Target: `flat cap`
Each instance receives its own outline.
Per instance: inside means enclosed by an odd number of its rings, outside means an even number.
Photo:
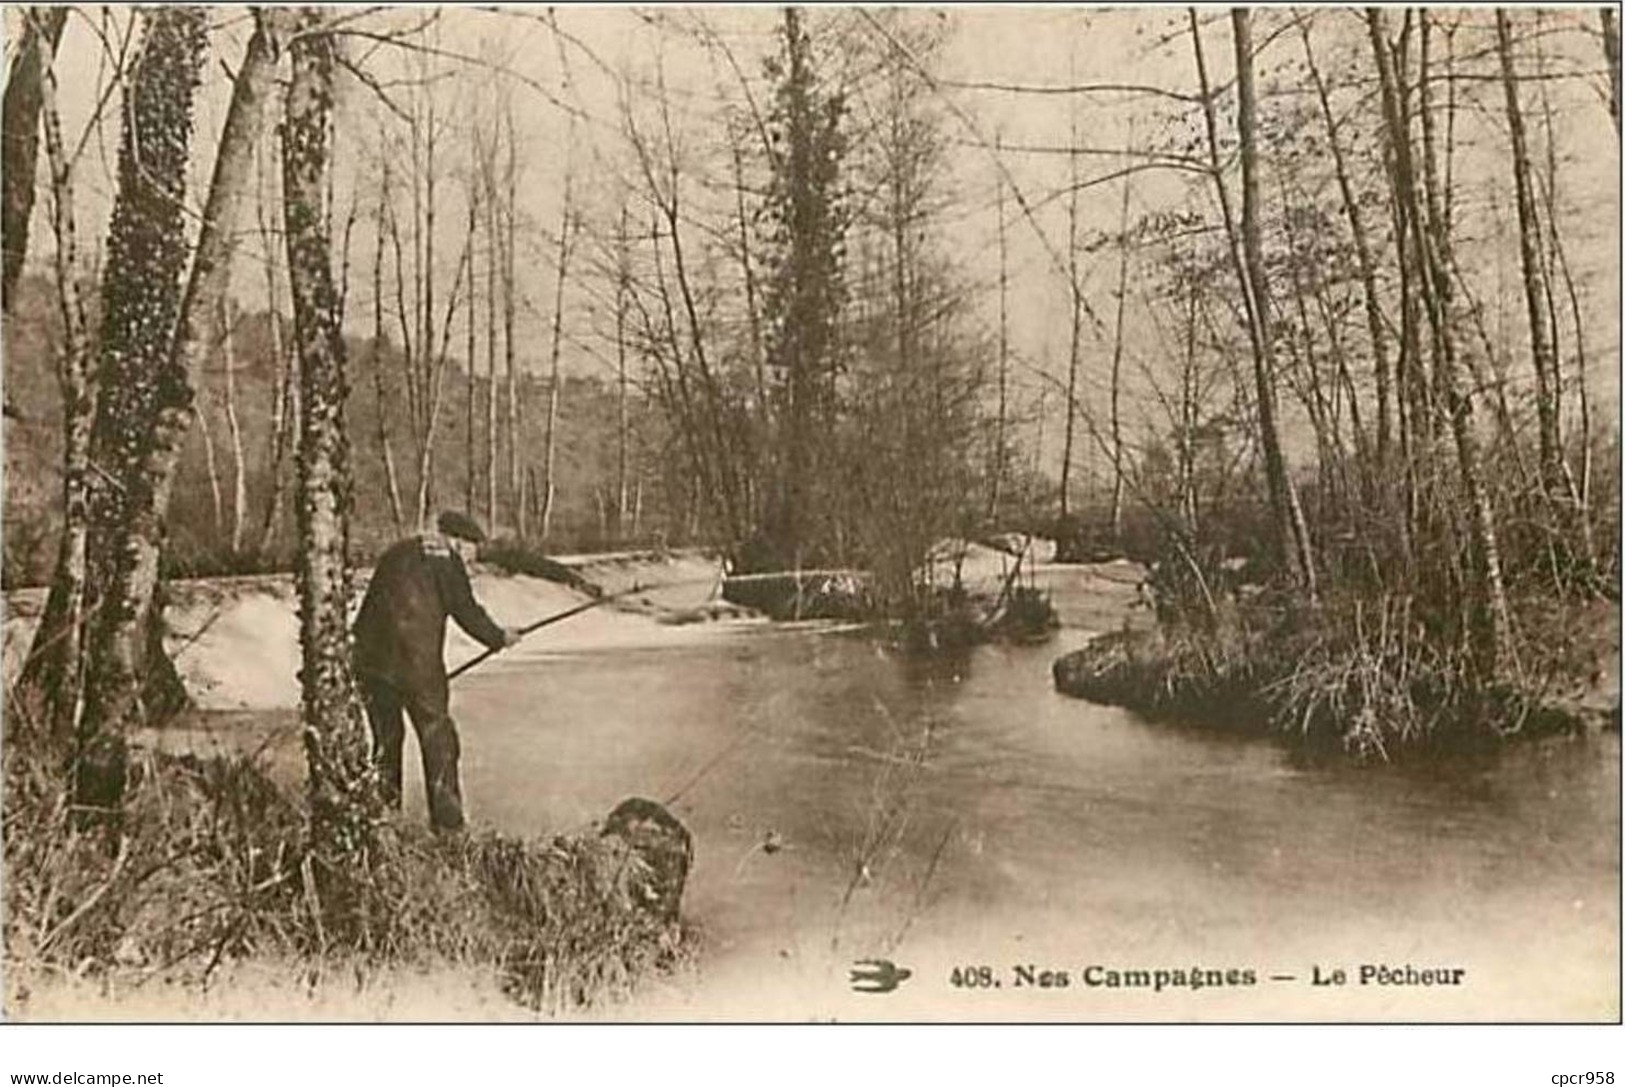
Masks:
[[[437,519],[437,530],[443,535],[463,539],[478,545],[485,542],[485,534],[476,521],[466,514],[455,511],[443,511]]]

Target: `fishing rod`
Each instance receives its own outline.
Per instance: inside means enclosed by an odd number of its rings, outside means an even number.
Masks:
[[[540,629],[626,596],[646,591],[656,586],[646,587],[635,583],[631,587],[617,592],[600,596],[532,623],[519,629],[518,634],[522,637]],[[447,681],[454,679],[495,655],[507,646],[495,648],[488,648],[478,656],[457,667],[448,674]]]
[[[600,596],[532,623],[519,629],[518,634],[522,637],[542,628],[575,616],[589,610],[633,594],[716,583],[716,577],[703,577],[647,584],[635,583],[629,588]],[[448,681],[470,670],[501,651],[500,648],[487,650],[448,673]]]

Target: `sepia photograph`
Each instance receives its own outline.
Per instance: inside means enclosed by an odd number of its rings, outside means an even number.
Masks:
[[[1620,32],[1618,7],[5,5],[0,156],[3,269],[3,1006],[8,1031],[25,1024],[1619,1024],[1621,1020]],[[1555,1062],[1518,1083],[1599,1084],[1602,1065]],[[102,1056],[93,1082],[167,1083]]]

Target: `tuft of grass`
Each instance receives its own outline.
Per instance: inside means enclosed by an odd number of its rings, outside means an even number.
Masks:
[[[442,839],[416,827],[385,823],[362,876],[324,878],[308,845],[303,803],[273,782],[252,758],[176,756],[137,752],[121,825],[82,830],[70,816],[63,747],[11,714],[5,750],[5,953],[10,979],[7,1003],[27,999],[17,979],[88,981],[125,992],[147,985],[207,988],[229,963],[288,963],[312,984],[324,976],[353,973],[358,980],[404,967],[451,967],[491,972],[511,999],[533,1011],[558,1014],[625,997],[643,976],[677,967],[687,950],[679,923],[646,909],[651,874],[641,857],[617,836],[583,835],[526,842],[490,832]]]
[[[1060,620],[1047,591],[1031,586],[1016,586],[1011,589],[1004,607],[996,611],[992,626],[994,634],[1022,644],[1035,644],[1052,638],[1060,625]]]

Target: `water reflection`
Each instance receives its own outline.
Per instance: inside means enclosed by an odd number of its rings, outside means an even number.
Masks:
[[[1304,1006],[1284,990],[1252,995],[1226,1013],[1237,1017],[1550,1018],[1612,1014],[1618,989],[1618,736],[1517,747],[1496,758],[1393,767],[1297,762],[1275,744],[1173,728],[1056,695],[1048,665],[1076,632],[1065,630],[1059,647],[987,647],[951,656],[908,655],[865,635],[762,632],[680,648],[579,656],[472,681],[457,696],[466,731],[467,789],[481,818],[522,834],[582,826],[630,794],[669,801],[697,838],[697,859],[684,910],[706,933],[700,980],[676,1014],[895,1016],[1113,1018],[1209,1016],[1228,1004],[984,1005],[927,1004],[923,979],[886,1006],[846,1003],[840,965],[861,953],[909,957],[920,980],[934,961],[1009,956],[1221,957],[1293,967],[1326,957],[1453,956],[1472,968],[1475,987],[1428,1004],[1373,1004],[1371,991]]]

